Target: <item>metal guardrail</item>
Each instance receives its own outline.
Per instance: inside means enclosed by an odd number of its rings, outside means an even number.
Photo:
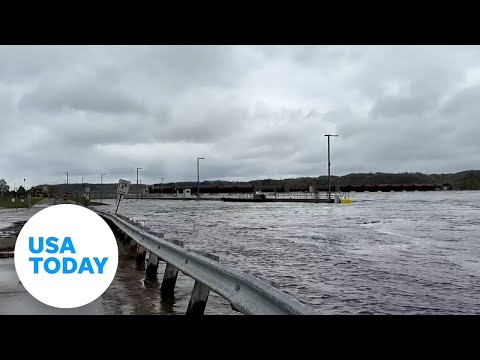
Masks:
[[[197,282],[207,287],[231,303],[232,308],[244,314],[251,315],[299,315],[316,314],[316,312],[302,303],[272,286],[266,282],[249,275],[220,264],[214,260],[183,248],[150,233],[131,223],[123,218],[113,214],[96,209],[94,209],[100,216],[109,221],[137,243],[166,262],[183,273],[196,280],[194,291],[197,286]]]

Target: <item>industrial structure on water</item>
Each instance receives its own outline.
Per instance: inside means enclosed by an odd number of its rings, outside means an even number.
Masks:
[[[277,186],[273,185],[249,184],[238,184],[236,185],[200,185],[198,191],[204,194],[244,194],[259,191],[267,193],[296,193],[300,192],[305,193],[324,192],[328,192],[328,186],[320,186],[310,185],[306,186],[296,185],[281,185]],[[447,184],[381,184],[379,185],[351,185],[331,186],[331,191],[348,192],[386,192],[417,191],[428,191],[451,190],[451,185]],[[156,184],[149,187],[149,194],[183,194],[183,191],[189,189],[193,195],[197,193],[197,187],[190,185],[166,185]]]

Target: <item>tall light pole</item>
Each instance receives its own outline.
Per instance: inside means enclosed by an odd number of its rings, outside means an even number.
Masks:
[[[103,185],[103,176],[105,176],[108,174],[101,174],[101,185]],[[104,199],[104,195],[103,186],[101,187],[102,193],[102,200]]]
[[[137,169],[137,186],[139,183],[139,175],[138,177],[139,172],[138,171],[143,169],[141,168],[137,168],[136,171]]]
[[[330,157],[330,137],[338,137],[338,135],[327,134],[323,136],[326,136],[328,139],[328,197],[329,201],[331,199],[330,182],[330,164],[331,166]]]
[[[163,186],[162,188],[163,184],[163,180],[166,178],[162,177],[158,179],[162,180],[161,181],[161,185],[160,188],[162,195],[163,193]]]
[[[82,177],[82,186],[84,183],[84,177]]]
[[[199,160],[204,159],[206,159],[202,157],[198,157],[197,160],[197,198],[199,198]]]
[[[68,184],[68,172],[64,172],[66,173],[66,184]]]

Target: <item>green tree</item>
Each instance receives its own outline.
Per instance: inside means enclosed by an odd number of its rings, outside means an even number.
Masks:
[[[0,179],[0,193],[2,197],[4,193],[8,193],[9,191],[9,186],[4,179]]]

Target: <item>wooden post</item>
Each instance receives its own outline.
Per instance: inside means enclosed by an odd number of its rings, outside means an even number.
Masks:
[[[160,291],[162,299],[170,299],[174,297],[174,291],[178,274],[178,270],[171,264],[167,263],[164,274]],[[184,241],[173,240],[172,242],[179,246],[184,247]]]
[[[149,253],[149,258],[147,263],[146,274],[146,280],[156,280],[157,278],[157,274],[159,261],[158,257],[154,254],[150,252]]]
[[[137,244],[136,253],[136,266],[135,268],[136,270],[145,271],[145,263],[146,253],[146,249],[140,245]]]
[[[135,245],[132,244],[133,240],[131,240],[127,234],[120,230],[115,226],[112,225],[111,228],[114,232],[117,242],[119,251],[119,255],[124,256],[126,256],[125,255],[130,257],[135,256],[136,250],[136,242]]]
[[[186,315],[203,315],[205,310],[210,290],[209,287],[195,280],[195,282],[192,293],[186,313]]]
[[[168,263],[167,263],[160,291],[162,299],[170,299],[174,297],[174,291],[178,274],[178,269],[177,269],[172,265]]]
[[[189,315],[196,316],[204,314],[208,298],[210,291],[209,287],[197,281],[195,281],[188,307],[185,315]],[[206,257],[218,262],[219,260],[219,256],[207,253],[199,252]]]
[[[130,258],[135,257],[136,257],[137,251],[137,243],[132,239],[125,233],[124,234],[124,238],[126,242],[127,246],[127,253]]]

